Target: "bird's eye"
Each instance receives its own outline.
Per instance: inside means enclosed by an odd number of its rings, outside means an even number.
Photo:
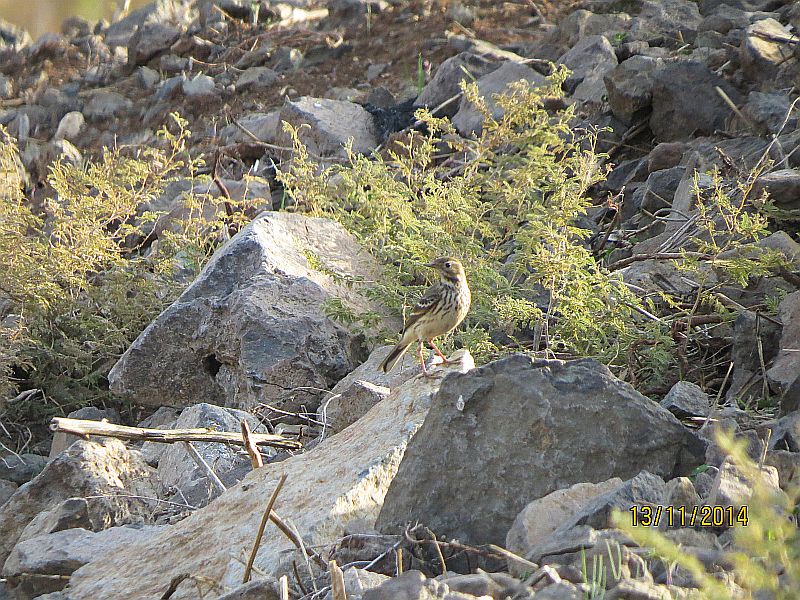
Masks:
[[[444,266],[445,266],[445,268],[449,269],[451,268],[451,264],[450,262],[446,262]]]

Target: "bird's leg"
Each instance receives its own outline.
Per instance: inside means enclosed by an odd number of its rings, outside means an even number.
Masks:
[[[435,344],[432,339],[428,340],[430,345],[434,350],[437,355],[442,359],[442,364],[449,364],[450,362],[443,354]]]
[[[418,346],[418,355],[423,374],[425,377],[429,377],[430,375],[427,370],[425,364],[423,353],[423,341],[419,339]]]

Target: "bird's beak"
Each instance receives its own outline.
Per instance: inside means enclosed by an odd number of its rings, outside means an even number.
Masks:
[[[436,263],[434,262],[430,262],[432,263],[426,263],[424,266],[432,268],[436,267]]]

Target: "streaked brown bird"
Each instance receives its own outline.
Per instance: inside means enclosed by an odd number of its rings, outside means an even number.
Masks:
[[[418,356],[424,375],[428,375],[423,354],[423,344],[427,341],[444,363],[448,362],[433,340],[437,337],[447,334],[458,326],[466,316],[470,308],[471,296],[461,261],[451,257],[441,257],[426,265],[437,270],[440,280],[426,291],[414,308],[402,332],[400,340],[380,366],[385,373],[392,369],[412,343],[418,341]]]

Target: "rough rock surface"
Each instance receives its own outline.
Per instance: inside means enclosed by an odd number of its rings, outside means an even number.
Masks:
[[[304,97],[295,101],[286,103],[280,112],[280,119],[299,129],[299,137],[310,153],[323,159],[327,157],[346,158],[345,144],[351,139],[354,152],[367,154],[379,144],[378,131],[373,116],[359,105],[351,102],[309,97]],[[278,137],[287,145],[291,145],[291,141],[287,134],[281,132]]]
[[[689,0],[644,0],[641,4],[641,9],[639,13],[631,22],[630,31],[632,36],[638,39],[647,39],[658,34],[666,34],[670,36],[674,43],[691,36],[689,34],[697,31],[702,19],[697,3]]]
[[[720,86],[736,104],[741,101],[741,96],[733,87],[703,64],[698,62],[687,61],[667,64],[655,73],[654,79],[652,103],[653,111],[650,120],[650,126],[658,141],[670,141],[688,138],[692,135],[709,135],[724,128],[731,111],[714,87]],[[694,99],[691,103],[685,100],[690,96]]]
[[[240,561],[231,558],[231,552],[249,551],[260,516],[282,472],[289,475],[275,508],[282,518],[291,520],[307,542],[313,545],[331,543],[341,536],[344,525],[353,520],[374,521],[390,481],[395,474],[409,438],[419,427],[445,374],[454,371],[465,371],[474,366],[470,355],[453,355],[454,364],[444,368],[436,367],[433,378],[415,378],[399,388],[348,429],[326,440],[304,454],[284,461],[278,467],[268,466],[250,473],[243,482],[215,500],[213,507],[196,512],[145,544],[135,543],[112,555],[90,563],[74,573],[67,591],[73,600],[103,598],[107,600],[127,600],[127,590],[135,588],[142,597],[157,597],[165,592],[173,576],[185,572],[211,576],[230,586],[239,585],[244,567]],[[278,566],[280,552],[294,547],[276,527],[267,527],[255,566],[269,574]],[[187,583],[181,585],[173,596],[174,600],[196,598],[196,587]],[[142,579],[142,570],[148,571],[148,578]]]
[[[150,512],[146,501],[115,495],[124,494],[151,497],[158,496],[152,471],[142,460],[138,453],[129,451],[120,440],[106,439],[99,442],[91,441],[78,441],[48,464],[38,476],[18,489],[0,509],[0,530],[4,532],[0,539],[0,561],[4,561],[19,538],[24,528],[40,513],[71,497],[82,496],[105,496],[104,502],[113,518],[108,525],[124,524],[144,519]]]
[[[529,67],[512,61],[506,61],[498,68],[478,79],[477,83],[479,94],[484,100],[488,109],[494,119],[501,119],[503,112],[502,108],[495,101],[494,96],[507,92],[509,85],[520,80],[525,80],[532,86],[543,83],[545,78]],[[453,124],[462,135],[478,135],[482,132],[484,117],[466,99],[462,99],[458,112],[452,118]]]
[[[141,334],[108,375],[113,391],[148,406],[197,404],[200,400],[211,404],[250,408],[263,399],[291,410],[299,407],[316,408],[320,399],[318,393],[294,389],[300,387],[326,389],[354,368],[361,355],[358,338],[330,320],[324,313],[322,304],[328,299],[339,296],[357,312],[375,308],[344,286],[335,284],[329,275],[313,269],[306,257],[311,252],[331,271],[376,278],[376,264],[339,225],[327,220],[286,213],[265,213],[245,228],[214,256],[194,283]]]
[[[417,519],[438,533],[472,544],[493,543],[502,545],[513,520],[526,504],[554,491],[581,482],[603,482],[613,477],[630,478],[644,469],[667,478],[680,469],[681,453],[688,440],[686,431],[671,414],[612,376],[606,368],[591,360],[534,362],[528,357],[517,355],[491,363],[462,375],[452,375],[441,390],[419,434],[413,438],[400,469],[389,490],[378,521],[378,528],[386,533]]]
[[[605,92],[604,76],[617,66],[618,62],[615,52],[607,38],[601,35],[585,37],[572,48],[559,58],[558,62],[567,66],[572,73],[565,83],[573,98],[592,103],[600,103]]]
[[[710,401],[708,396],[698,385],[685,381],[678,381],[661,401],[661,406],[667,409],[678,418],[704,416],[708,415],[710,408]]]
[[[780,349],[772,366],[766,373],[771,386],[781,395],[781,408],[784,413],[800,409],[800,355],[797,351],[800,346],[800,291],[788,295],[781,302],[779,308],[779,314],[781,321],[784,325],[780,341]]]
[[[421,369],[414,353],[409,351],[400,360],[395,368],[387,374],[379,366],[394,346],[383,346],[374,350],[365,362],[336,384],[321,402],[317,415],[319,420],[327,423],[331,434],[340,431],[354,422],[364,414],[375,404],[387,396],[390,391],[409,379],[421,373]]]
[[[4,479],[0,479],[0,507],[11,497],[18,487],[19,486],[15,483]]]
[[[517,516],[507,534],[505,548],[519,555],[525,555],[531,547],[539,543],[571,517],[582,507],[598,496],[621,486],[623,482],[620,478],[613,478],[600,483],[577,483],[567,488],[555,491],[528,504]],[[513,561],[509,561],[510,568]]]
[[[415,100],[414,107],[427,107],[432,110],[451,98],[456,97],[461,91],[460,85],[462,81],[478,80],[498,67],[499,63],[469,52],[463,52],[446,60],[440,65],[433,77]],[[446,116],[453,116],[459,108],[459,103],[457,99],[441,109],[438,114]]]
[[[639,113],[650,107],[654,82],[654,72],[658,67],[661,60],[646,56],[636,55],[621,63],[604,76],[604,81],[610,107],[614,115],[626,123],[631,123]]]
[[[66,580],[45,577],[37,578],[34,574],[69,576],[77,569],[100,556],[109,555],[120,550],[129,544],[137,542],[147,543],[163,527],[147,526],[142,528],[122,527],[115,527],[96,533],[79,528],[68,529],[47,535],[38,536],[19,543],[5,562],[2,571],[3,576],[12,577],[24,573],[19,579],[21,584],[13,589],[19,600],[27,600],[46,593],[62,589],[68,584]]]
[[[168,444],[159,459],[157,473],[159,478],[165,486],[174,488],[180,491],[180,497],[193,506],[204,506],[219,493],[205,474],[190,457],[185,447],[181,444]],[[202,427],[225,431],[240,431],[241,419],[246,419],[252,431],[264,431],[263,426],[254,416],[244,411],[205,404],[200,404],[186,408],[176,420],[174,428],[197,428]],[[236,484],[250,469],[250,460],[228,444],[193,442],[195,448],[226,486]]]

